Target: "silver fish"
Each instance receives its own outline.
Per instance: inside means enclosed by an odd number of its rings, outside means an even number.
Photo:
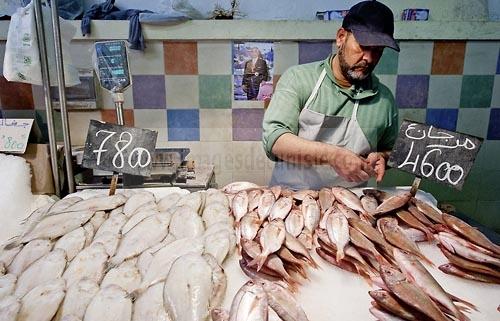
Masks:
[[[206,197],[205,204],[208,205],[214,203],[219,203],[223,204],[226,208],[229,208],[230,204],[228,197],[225,193],[221,191],[216,189],[211,188],[206,191]]]
[[[226,222],[233,226],[234,218],[230,215],[230,211],[229,207],[222,203],[218,202],[213,202],[211,203],[207,203],[203,211],[202,218],[204,222],[206,227],[214,224],[220,222]]]
[[[302,212],[302,211],[296,209],[292,209],[289,214],[285,220],[285,226],[288,233],[295,237],[298,237],[302,231],[304,227],[304,218]]]
[[[152,193],[144,191],[141,191],[131,196],[126,202],[123,209],[123,214],[124,214],[128,217],[132,217],[135,213],[139,211],[147,204],[151,202],[155,203],[156,205],[155,197]]]
[[[245,191],[241,191],[236,194],[232,201],[231,208],[236,221],[239,222],[242,217],[248,212],[248,202],[249,204],[248,193]]]
[[[55,202],[50,208],[48,211],[49,216],[50,214],[59,213],[64,211],[71,206],[77,203],[78,202],[82,201],[82,198],[77,196],[69,196]]]
[[[129,219],[125,224],[122,229],[122,234],[126,234],[129,231],[140,222],[146,218],[153,215],[161,213],[158,210],[154,209],[150,209],[148,210],[137,210],[133,216],[129,218]],[[167,214],[171,216],[172,214],[169,212],[163,212],[163,213]]]
[[[177,207],[173,215],[170,214],[171,219],[170,224],[169,231],[176,239],[187,238],[192,238],[197,237],[202,235],[205,230],[203,222],[201,217],[191,208],[187,206],[183,206],[181,207]]]
[[[121,263],[118,267],[110,269],[106,274],[102,280],[101,287],[105,287],[112,284],[117,285],[129,293],[133,291],[138,288],[141,282],[141,276],[139,270],[136,266],[137,259],[131,259]]]
[[[437,237],[442,245],[444,245],[450,252],[455,253],[462,257],[476,262],[492,264],[500,268],[500,259],[495,258],[484,253],[478,251],[469,247],[465,246],[458,241],[454,238],[450,236],[443,232],[440,232]]]
[[[205,202],[205,193],[203,192],[195,192],[182,196],[181,199],[177,202],[176,206],[180,207],[184,206],[188,206],[189,207],[197,213],[200,214],[203,209]]]
[[[292,197],[279,197],[273,205],[270,211],[269,218],[271,220],[277,219],[281,219],[284,220],[290,211],[292,207],[293,203],[293,201]]]
[[[342,203],[348,207],[354,210],[362,213],[367,214],[364,208],[363,207],[361,202],[357,195],[355,194],[351,191],[350,190],[343,187],[334,187],[332,188],[332,192],[334,195],[336,200]]]
[[[18,277],[15,293],[18,297],[21,297],[37,286],[46,282],[60,278],[66,266],[66,255],[64,250],[60,249],[55,249],[32,264]]]
[[[326,223],[326,228],[330,241],[336,245],[337,251],[336,260],[339,261],[343,259],[345,255],[344,252],[344,248],[348,245],[350,241],[349,230],[349,225],[346,217],[341,213],[333,213],[328,216]]]
[[[273,192],[269,190],[265,190],[262,195],[259,201],[259,203],[257,211],[262,222],[263,221],[264,221],[270,214],[271,209],[276,201],[276,198]]]
[[[248,192],[249,201],[249,205],[248,210],[251,211],[255,210],[259,205],[261,196],[262,196],[262,192],[260,189],[256,189]]]
[[[48,240],[33,240],[24,246],[20,252],[16,255],[12,262],[7,269],[8,273],[19,275],[31,264],[43,256],[50,252],[54,244],[54,243]]]
[[[241,191],[246,190],[259,188],[259,186],[255,184],[250,182],[246,182],[242,181],[243,182],[233,182],[226,185],[221,189],[224,192],[230,194],[235,194]]]
[[[70,261],[84,248],[85,242],[85,233],[84,228],[80,227],[65,235],[60,238],[54,245],[54,249],[61,249],[65,251],[67,260]]]
[[[211,268],[212,272],[212,292],[210,296],[209,303],[209,310],[212,310],[213,308],[221,306],[223,302],[225,296],[227,285],[227,278],[222,267],[218,263],[216,259],[210,254],[203,254],[203,257],[208,264]]]
[[[257,272],[261,269],[265,262],[269,254],[273,253],[279,250],[281,246],[285,240],[286,231],[285,226],[282,220],[278,219],[270,222],[270,223],[263,227],[262,232],[260,236],[260,243],[262,247],[262,251],[260,255],[255,258],[249,265],[257,265]]]
[[[13,274],[7,274],[5,275],[0,277],[0,300],[12,294],[13,294],[16,285],[17,277],[17,276]]]
[[[308,319],[305,313],[301,307],[295,299],[293,295],[290,291],[283,287],[275,283],[264,280],[257,281],[262,285],[267,295],[268,299],[269,305],[278,315],[283,321],[307,321]]]
[[[257,213],[258,212],[252,211],[244,215],[241,220],[239,228],[241,233],[241,237],[245,239],[252,240],[256,237],[258,231],[261,225],[261,221]]]
[[[164,282],[153,285],[150,287],[135,300],[133,308],[133,312],[132,321],[144,321],[148,320],[155,321],[171,321],[167,314],[164,308],[163,303],[163,294]]]
[[[262,286],[249,280],[245,285],[242,286],[235,296],[231,305],[230,316],[229,321],[264,321],[268,320],[268,302],[267,295]]]
[[[50,321],[56,313],[60,304],[64,298],[65,292],[65,284],[63,279],[56,279],[40,285],[33,289],[22,298],[22,304],[18,316],[17,321]]]
[[[105,266],[108,258],[105,247],[101,243],[97,243],[84,249],[74,258],[66,269],[63,274],[63,278],[66,282],[67,286],[70,287],[83,278],[88,278],[98,283],[100,283],[104,275]]]
[[[168,194],[164,197],[160,199],[157,203],[158,210],[162,212],[167,210],[175,206],[181,198],[183,196],[179,193],[172,193]]]
[[[119,234],[126,223],[128,219],[124,214],[120,213],[116,213],[115,215],[110,215],[109,218],[105,221],[103,223],[95,233],[95,238],[99,238],[102,234],[106,233],[115,234]]]
[[[100,289],[100,290],[87,307],[83,321],[130,321],[132,316],[132,302],[127,296],[126,292],[118,286],[114,285],[110,285]]]
[[[19,299],[17,297],[13,296],[8,296],[4,298],[0,298],[0,320],[5,321],[16,321],[18,313],[21,307],[21,303]]]
[[[128,200],[125,196],[121,194],[116,194],[111,196],[93,197],[88,199],[82,200],[69,207],[65,209],[65,212],[86,211],[94,211],[92,212],[101,211],[107,211],[112,210],[124,204]]]
[[[374,196],[370,195],[363,195],[360,200],[363,207],[367,213],[371,213],[375,211],[379,204],[378,204],[377,200]]]
[[[71,315],[81,320],[84,318],[86,310],[92,299],[96,296],[99,291],[99,285],[93,280],[87,279],[85,278],[70,286],[67,290],[64,300],[57,313],[55,321],[58,321],[65,318],[66,316]]]
[[[333,204],[335,200],[335,198],[330,188],[323,188],[319,191],[318,198],[321,209],[323,213],[330,208]]]

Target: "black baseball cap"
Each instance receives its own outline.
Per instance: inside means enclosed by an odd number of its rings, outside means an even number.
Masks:
[[[349,11],[343,20],[342,26],[343,28],[352,32],[356,40],[360,45],[367,46],[382,46],[391,48],[397,51],[401,51],[393,37],[394,31],[394,17],[391,9],[377,1],[373,0],[371,1],[362,1],[351,7]]]

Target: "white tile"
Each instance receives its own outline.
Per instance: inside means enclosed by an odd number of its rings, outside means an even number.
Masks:
[[[298,65],[299,59],[299,47],[297,42],[285,41],[280,42],[275,42],[274,45],[275,49],[274,60],[275,67],[274,70],[275,74],[281,75],[285,71],[291,66]]]
[[[500,108],[500,75],[495,75],[494,79],[494,83],[492,96],[491,107],[498,108]]]
[[[261,141],[257,142],[232,142],[233,158],[233,170],[234,176],[237,172],[244,171],[260,171],[264,172],[265,170],[267,159]]]
[[[269,181],[266,178],[266,176],[263,170],[258,171],[248,170],[243,170],[239,171],[233,171],[233,180],[236,181],[246,181],[254,183],[260,186],[268,185]]]
[[[409,75],[422,74],[430,74],[431,70],[431,66],[433,54],[433,41],[407,41],[400,43],[400,50],[398,62],[398,74],[405,74]]]
[[[193,154],[193,158],[199,162],[205,164],[211,164],[215,166],[216,171],[229,171],[233,170],[234,159],[234,155],[231,142],[201,142],[201,148]]]
[[[151,128],[147,128],[149,129],[157,132],[158,133],[156,145],[156,148],[165,148],[166,144],[168,144],[168,131],[166,127],[165,125],[165,127]],[[136,125],[136,127],[140,127],[138,126]]]
[[[377,75],[377,76],[382,84],[386,86],[387,86],[395,97],[397,80],[397,75]]]
[[[198,41],[198,71],[200,75],[224,75],[232,73],[232,50],[230,41]]]
[[[218,188],[221,188],[228,184],[235,181],[233,179],[233,175],[232,171],[222,171],[218,173],[215,173],[215,178]]]
[[[203,141],[224,142],[228,142],[232,141],[232,113],[231,109],[200,109],[200,140]]]
[[[253,109],[256,108],[264,108],[264,101],[252,100],[233,100],[232,103],[232,108],[242,109],[249,108]]]
[[[129,50],[129,61],[131,72],[132,74],[149,75],[163,75],[165,72],[164,66],[163,41],[146,41],[146,48],[144,51],[138,50]]]
[[[490,75],[495,74],[497,66],[499,49],[500,47],[500,42],[488,41],[467,41],[465,53],[463,75]]]
[[[71,144],[76,145],[84,145],[85,143],[90,121],[92,119],[101,120],[101,113],[98,111],[77,111],[68,113],[69,116]]]
[[[462,82],[462,76],[446,75],[430,75],[429,86],[428,107],[435,108],[458,108],[460,105],[461,90]]]
[[[169,75],[165,77],[166,95],[166,100],[167,108],[173,108],[177,109],[182,108],[188,108],[190,109],[199,107],[199,93],[198,76],[173,76]]]
[[[167,128],[167,114],[166,110],[146,109],[134,109],[134,123],[136,127],[145,128]]]

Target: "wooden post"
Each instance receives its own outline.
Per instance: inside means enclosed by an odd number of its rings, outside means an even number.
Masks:
[[[415,177],[415,178],[412,185],[410,192],[413,195],[411,196],[415,196],[418,190],[421,180],[421,178],[419,177]]]

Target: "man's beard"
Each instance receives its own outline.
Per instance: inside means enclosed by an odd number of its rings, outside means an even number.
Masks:
[[[368,63],[364,60],[358,63],[351,66],[346,62],[344,54],[344,47],[340,46],[337,54],[339,59],[339,63],[342,74],[351,84],[360,82],[368,77],[374,69],[374,65]],[[365,70],[355,70],[358,68],[365,68]]]

